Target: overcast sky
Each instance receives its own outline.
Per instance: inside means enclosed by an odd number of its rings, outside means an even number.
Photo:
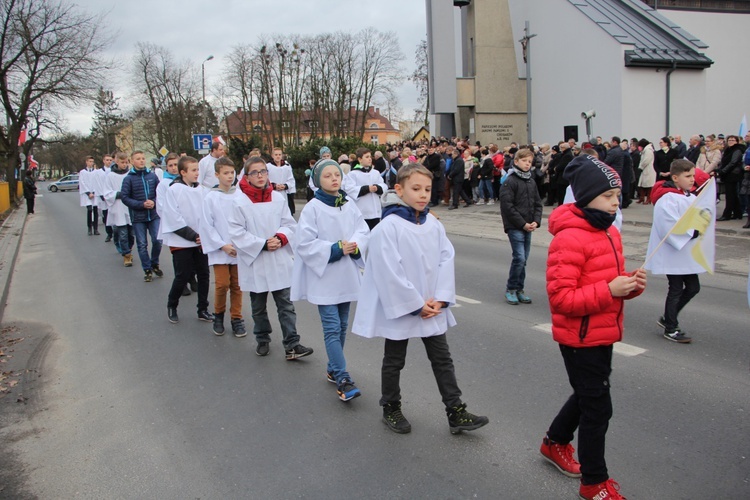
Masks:
[[[102,86],[111,88],[120,99],[121,109],[128,109],[125,83],[129,77],[135,44],[140,41],[153,43],[168,48],[178,60],[189,57],[197,66],[211,54],[216,58],[205,64],[208,95],[211,83],[218,81],[227,55],[233,46],[242,43],[254,43],[260,35],[278,32],[290,34],[315,34],[338,31],[355,32],[365,28],[373,28],[382,31],[393,31],[398,38],[403,55],[404,83],[397,91],[404,114],[409,118],[417,104],[417,91],[407,77],[414,70],[414,54],[419,41],[426,38],[425,2],[421,0],[380,0],[374,1],[352,0],[227,0],[220,2],[205,0],[75,0],[81,10],[88,13],[106,12],[107,25],[119,35],[105,55],[123,66],[103,77],[107,82]],[[90,130],[94,106],[83,106],[66,115],[68,128],[87,134]]]

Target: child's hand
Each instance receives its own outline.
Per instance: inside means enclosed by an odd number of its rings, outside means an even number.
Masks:
[[[619,276],[612,280],[608,285],[612,296],[615,297],[623,297],[628,295],[636,289],[637,283],[637,277],[633,275],[631,276]]]
[[[201,244],[200,236],[196,236],[195,242],[199,245]]]
[[[634,276],[636,279],[636,290],[644,290],[646,287],[647,279],[647,275],[645,269],[639,268],[631,273],[631,276]]]
[[[530,223],[530,224],[534,230],[538,228],[539,227],[537,223],[535,222],[534,222]]]
[[[231,257],[236,257],[237,253],[235,248],[231,244],[227,244],[222,247],[221,250]]]
[[[282,247],[281,242],[276,236],[267,239],[266,245],[267,247],[267,251],[274,251]]]
[[[420,314],[420,318],[426,319],[434,317],[441,313],[442,303],[434,300],[435,299],[428,299],[425,303]]]
[[[153,209],[155,204],[153,200],[146,200],[143,205],[145,209]]]
[[[357,248],[357,244],[356,242],[352,242],[342,241],[342,246],[343,254],[346,255],[352,254],[356,252]]]
[[[535,228],[534,223],[526,223],[523,227],[523,229],[527,232],[533,232]]]
[[[374,193],[377,192],[378,185],[370,185],[369,189],[370,193]]]

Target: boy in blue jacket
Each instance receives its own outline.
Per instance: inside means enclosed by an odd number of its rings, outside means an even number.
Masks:
[[[146,167],[146,160],[143,151],[134,151],[131,155],[131,163],[133,167],[123,181],[121,192],[121,200],[129,208],[139,256],[144,273],[144,282],[151,282],[154,274],[158,277],[162,277],[163,273],[159,267],[159,257],[161,249],[161,241],[157,239],[159,227],[159,217],[155,208],[156,190],[159,180],[155,173]],[[151,236],[152,249],[149,257],[147,233]]]

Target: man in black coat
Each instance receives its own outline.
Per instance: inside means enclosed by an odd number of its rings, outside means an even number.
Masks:
[[[568,185],[568,181],[564,178],[563,174],[567,166],[574,158],[572,150],[570,147],[569,143],[562,143],[559,145],[560,153],[560,158],[555,167],[556,189],[557,201],[558,205],[563,205]]]
[[[428,148],[428,153],[423,163],[426,168],[432,172],[433,176],[430,207],[434,207],[438,205],[443,192],[443,183],[444,185],[443,172],[441,166],[441,155],[436,150],[435,145],[431,143]]]
[[[700,155],[700,150],[703,144],[699,135],[692,135],[689,140],[689,147],[685,155],[685,158],[695,164],[697,162]]]
[[[453,193],[452,204],[449,208],[449,210],[456,209],[458,208],[459,200],[459,195],[465,202],[467,207],[473,203],[463,190],[463,183],[465,175],[465,164],[464,155],[470,156],[468,149],[462,150],[455,148],[453,154],[453,161],[447,177],[451,181]]]

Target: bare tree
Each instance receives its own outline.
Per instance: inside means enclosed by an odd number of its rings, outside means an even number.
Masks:
[[[415,109],[415,121],[422,121],[425,127],[429,127],[429,109],[430,105],[429,94],[428,59],[427,46],[426,40],[421,40],[417,46],[415,57],[416,68],[410,78],[417,88],[419,95],[418,100],[420,108]]]
[[[22,129],[30,125],[34,128],[47,124],[45,112],[60,105],[72,104],[91,99],[97,89],[97,76],[106,66],[99,57],[110,41],[104,30],[107,25],[102,14],[82,14],[75,5],[55,0],[0,0],[0,98],[8,127],[0,132],[0,141],[9,155],[9,161],[6,170],[6,178],[11,181],[18,165],[20,149],[18,139]],[[32,142],[25,147],[29,149],[37,137],[32,136]],[[11,196],[15,195],[15,189],[11,189]]]

